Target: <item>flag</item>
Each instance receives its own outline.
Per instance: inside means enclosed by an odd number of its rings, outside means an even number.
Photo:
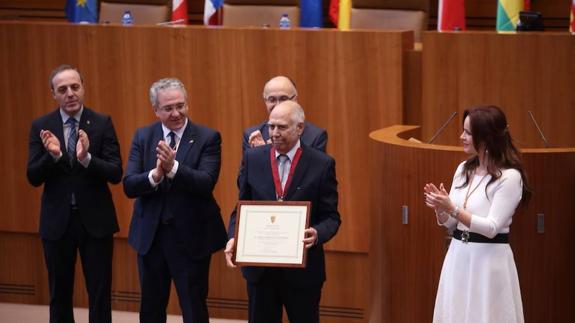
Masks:
[[[570,21],[570,32],[575,33],[575,0],[572,0],[571,8]]]
[[[179,20],[183,21],[178,23],[181,24],[188,24],[188,13],[187,0],[173,0],[172,3],[172,16],[171,21],[174,22]]]
[[[96,23],[98,20],[98,11],[97,0],[67,0],[65,9],[67,18],[69,22],[79,23],[84,22]]]
[[[352,1],[350,0],[340,0],[338,14],[338,29],[341,30],[349,30],[350,26],[350,21],[351,11]]]
[[[300,26],[303,27],[323,27],[322,0],[301,0],[300,5],[301,16],[300,19]]]
[[[465,11],[464,0],[439,0],[438,11],[438,16],[437,31],[444,31],[465,30]]]
[[[341,0],[330,0],[329,11],[329,17],[331,22],[337,27],[338,25],[339,2]]]
[[[498,0],[496,31],[515,31],[519,17],[519,12],[523,10],[524,6],[524,0]]]
[[[204,17],[204,25],[221,25],[223,21],[222,20],[223,0],[205,0]]]

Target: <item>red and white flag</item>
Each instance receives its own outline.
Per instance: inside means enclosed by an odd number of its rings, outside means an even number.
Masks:
[[[187,0],[173,0],[172,3],[172,22],[180,21],[179,24],[188,24],[188,13]]]
[[[464,0],[439,0],[437,31],[454,31],[465,30],[465,11]]]

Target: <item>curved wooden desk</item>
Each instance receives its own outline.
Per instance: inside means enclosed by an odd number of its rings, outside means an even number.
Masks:
[[[413,142],[406,139],[419,136],[419,126],[393,126],[372,132],[369,137],[374,141],[376,162],[381,165],[371,184],[372,191],[382,193],[373,208],[378,210],[371,220],[372,290],[371,322],[431,322],[437,286],[447,241],[445,230],[438,226],[432,212],[424,205],[423,184],[430,182],[438,183],[444,182],[449,188],[455,167],[466,157],[461,148]],[[575,148],[556,148],[552,149],[523,149],[523,158],[529,180],[534,192],[531,202],[527,208],[519,211],[513,218],[511,242],[519,274],[526,322],[563,322],[575,317],[575,308],[573,304],[575,289],[575,245],[571,239],[575,230],[575,205],[573,191],[575,184]],[[544,231],[539,234],[537,228],[538,218],[544,218]],[[407,212],[407,223],[403,225],[402,206]]]

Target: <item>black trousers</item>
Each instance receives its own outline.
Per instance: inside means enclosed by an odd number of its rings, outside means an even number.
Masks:
[[[267,268],[263,275],[257,283],[247,283],[247,288],[249,300],[249,323],[282,323],[282,307],[285,307],[289,321],[293,323],[319,323],[319,306],[321,295],[322,284],[307,286],[295,286],[284,279],[283,274],[291,269],[271,268]]]
[[[208,292],[209,280],[209,268],[211,256],[196,258],[189,254],[185,245],[179,241],[173,224],[160,224],[153,243],[147,254],[138,256],[138,264],[141,290],[140,323],[166,323],[166,310],[169,300],[172,278],[175,284],[184,323],[209,323],[209,317],[206,300]]]
[[[66,232],[59,240],[49,240],[43,239],[44,256],[48,273],[50,297],[50,323],[73,323],[73,294],[76,258],[79,250],[89,300],[89,323],[111,323],[111,294],[112,272],[113,240],[112,235],[101,238],[92,237],[82,225],[78,212],[73,210]]]

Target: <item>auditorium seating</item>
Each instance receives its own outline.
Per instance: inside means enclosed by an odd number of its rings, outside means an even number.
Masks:
[[[353,0],[350,21],[350,28],[355,29],[389,29],[414,30],[414,38],[417,43],[421,40],[421,32],[427,28],[429,5],[429,0]]]
[[[130,10],[135,24],[155,24],[165,22],[170,20],[169,14],[170,10],[167,4],[165,5],[132,4],[101,2],[100,6],[99,23],[121,23],[121,17],[125,10]]]
[[[261,26],[278,27],[279,21],[282,14],[287,13],[291,21],[292,28],[299,26],[300,15],[299,0],[225,0],[223,11],[223,26]]]

